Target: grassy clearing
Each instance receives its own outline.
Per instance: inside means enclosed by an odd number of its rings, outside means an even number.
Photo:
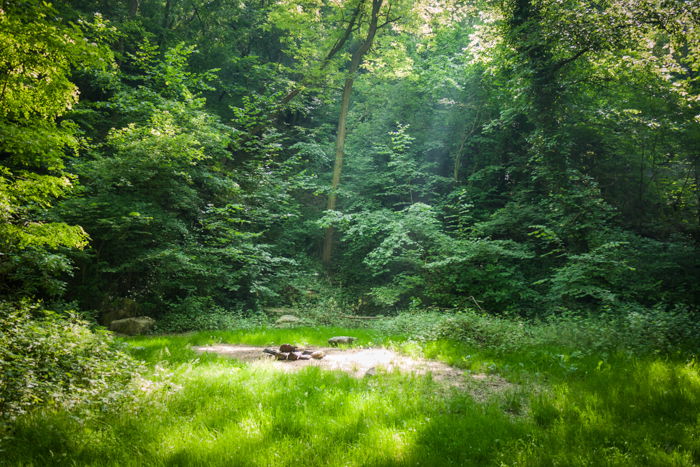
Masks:
[[[516,352],[485,351],[449,340],[420,343],[367,330],[331,328],[302,328],[285,330],[226,331],[130,339],[133,355],[147,361],[151,372],[138,399],[115,412],[96,413],[84,421],[64,412],[46,411],[20,419],[0,461],[9,465],[300,465],[309,466],[374,465],[695,465],[700,463],[700,379],[697,362],[653,357],[635,358],[628,355],[594,355],[545,345]],[[428,377],[415,377],[394,373],[356,380],[347,375],[311,367],[294,374],[282,374],[264,366],[247,365],[213,355],[195,355],[188,346],[221,342],[262,345],[290,342],[322,346],[329,335],[350,334],[360,337],[360,344],[383,343],[413,354],[436,358],[475,372],[497,373],[516,384],[512,390],[476,402],[468,393],[445,389]]]

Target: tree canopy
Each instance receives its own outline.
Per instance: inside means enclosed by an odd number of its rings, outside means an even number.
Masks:
[[[156,318],[222,313],[252,313],[268,306],[294,306],[327,283],[339,293],[340,306],[365,314],[385,314],[408,308],[464,309],[542,317],[568,312],[589,313],[684,309],[695,311],[700,300],[700,154],[700,5],[686,1],[609,0],[604,2],[533,0],[476,1],[366,0],[261,1],[197,0],[68,1],[58,4],[27,0],[0,6],[0,290],[3,300],[30,299],[73,304],[102,318],[127,303]]]

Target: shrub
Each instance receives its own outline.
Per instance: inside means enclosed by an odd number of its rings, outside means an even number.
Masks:
[[[190,297],[176,305],[158,321],[155,328],[155,332],[169,333],[210,330],[235,329],[250,329],[266,325],[266,317],[262,314],[246,314],[241,311],[227,310],[214,304],[213,300],[201,297]]]
[[[403,313],[393,318],[382,320],[376,325],[383,331],[389,333],[403,334],[420,341],[431,341],[443,339],[455,340],[479,347],[500,350],[511,350],[516,349],[530,342],[529,335],[530,328],[522,320],[501,318],[470,310],[463,312],[453,312]]]
[[[553,316],[539,326],[539,339],[558,343],[564,345],[574,345],[578,348],[602,351],[622,350],[637,353],[669,353],[681,351],[699,352],[700,348],[700,324],[697,319],[697,314],[681,305],[677,305],[668,309],[661,304],[650,309],[639,306],[626,305],[595,316],[583,316],[568,314]]]
[[[38,305],[25,302],[18,304],[0,302],[0,405],[1,423],[39,406],[61,406],[74,409],[79,406],[96,406],[103,408],[120,400],[129,394],[129,384],[140,368],[139,364],[123,351],[120,344],[105,330],[92,331],[85,322],[71,315],[60,314],[43,309]]]
[[[374,327],[387,334],[400,334],[419,341],[430,341],[442,339],[453,339],[473,346],[500,352],[510,352],[534,346],[553,346],[571,348],[582,351],[600,351],[604,352],[623,351],[636,354],[667,353],[682,351],[700,352],[700,325],[694,312],[681,306],[665,309],[662,305],[649,309],[638,306],[621,306],[614,311],[609,311],[594,315],[581,315],[566,313],[550,316],[546,321],[530,321],[509,317],[500,317],[472,311],[462,312],[444,312],[402,313],[394,317],[378,321]]]

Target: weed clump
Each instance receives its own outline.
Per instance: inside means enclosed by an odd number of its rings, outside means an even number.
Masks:
[[[101,410],[130,395],[129,384],[138,373],[142,366],[124,351],[125,345],[112,337],[110,332],[90,329],[88,323],[69,314],[61,314],[44,309],[39,305],[25,302],[20,304],[0,303],[0,427],[20,415],[39,407],[59,407],[69,409],[89,408]]]

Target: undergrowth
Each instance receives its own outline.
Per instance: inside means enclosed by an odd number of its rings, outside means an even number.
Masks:
[[[490,350],[513,352],[527,348],[541,346],[571,347],[582,352],[613,352],[622,351],[637,354],[690,354],[700,352],[700,325],[693,312],[680,308],[676,308],[669,311],[658,309],[647,309],[642,312],[625,310],[609,311],[594,315],[560,314],[536,321],[513,317],[501,317],[473,311],[457,312],[407,312],[373,322],[372,327],[386,334],[400,334],[422,342],[448,339]]]
[[[16,417],[32,411],[37,407],[57,407],[83,413],[96,410],[106,410],[132,396],[129,386],[140,370],[141,365],[125,352],[123,343],[118,341],[108,331],[91,329],[87,323],[73,315],[46,310],[40,304],[0,302],[0,437],[6,425]]]

